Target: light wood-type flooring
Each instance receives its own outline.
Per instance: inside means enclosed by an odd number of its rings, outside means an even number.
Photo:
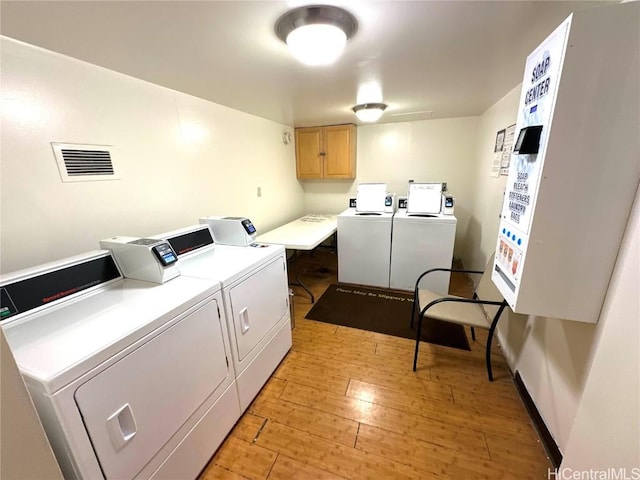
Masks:
[[[492,354],[495,382],[488,382],[484,359],[486,332],[477,330],[476,341],[469,336],[472,352],[424,343],[421,347],[417,372],[412,371],[414,341],[304,319],[311,305],[309,298],[300,287],[295,287],[293,347],[203,471],[200,480],[227,479],[462,479],[546,479],[551,466],[517,392],[497,341]],[[318,298],[328,285],[337,281],[335,253],[320,251],[311,256],[302,256],[298,268],[304,281]],[[465,288],[464,280],[457,286],[452,280],[452,288]]]

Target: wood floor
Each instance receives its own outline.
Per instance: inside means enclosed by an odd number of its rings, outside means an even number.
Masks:
[[[495,380],[492,384],[487,380],[484,360],[485,332],[478,330],[475,342],[470,339],[472,352],[428,344],[421,345],[417,373],[412,371],[414,341],[304,319],[312,304],[302,289],[295,286],[293,347],[204,470],[200,480],[227,479],[502,479],[548,478],[549,461],[512,382],[506,363],[497,344],[492,353]],[[304,280],[318,298],[329,284],[337,282],[335,255],[328,252],[318,252],[298,266]]]

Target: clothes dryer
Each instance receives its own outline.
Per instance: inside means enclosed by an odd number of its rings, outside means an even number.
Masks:
[[[392,224],[394,214],[390,212],[359,212],[354,208],[349,208],[337,216],[338,264],[338,282],[389,288],[389,283]]]
[[[439,214],[432,215],[422,214],[410,214],[403,209],[396,212],[393,219],[393,239],[391,249],[390,276],[390,288],[413,291],[418,276],[425,271],[432,268],[451,268],[452,262],[457,220],[455,216]],[[428,274],[421,282],[421,286],[437,293],[444,294],[448,293],[450,273],[438,271]]]
[[[182,276],[208,279],[221,282],[226,316],[241,411],[245,410],[269,378],[291,347],[292,343],[287,274],[286,250],[280,245],[254,244],[246,246],[215,245],[209,226],[201,224],[158,235],[154,238],[166,239],[177,253]]]
[[[228,359],[231,354],[219,282],[180,275],[161,285],[123,278],[111,253],[103,250],[3,276],[0,281],[2,327],[63,473],[66,479],[196,478],[240,416],[239,403],[234,374]]]

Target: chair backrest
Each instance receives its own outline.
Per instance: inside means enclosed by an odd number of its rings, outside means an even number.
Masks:
[[[505,299],[503,297],[491,279],[495,253],[491,255],[475,291],[476,295],[482,300],[498,301],[501,302]],[[488,305],[482,305],[488,320],[491,321],[495,316],[500,306]]]

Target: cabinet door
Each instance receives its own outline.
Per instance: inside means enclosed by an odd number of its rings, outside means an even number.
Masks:
[[[307,179],[318,178],[323,178],[323,168],[322,129],[317,126],[312,128],[301,128],[295,130],[296,144],[296,162],[297,178]]]
[[[355,178],[355,155],[356,139],[355,134],[356,130],[354,125],[340,125],[334,126],[324,127],[324,151],[325,153],[324,178]]]

